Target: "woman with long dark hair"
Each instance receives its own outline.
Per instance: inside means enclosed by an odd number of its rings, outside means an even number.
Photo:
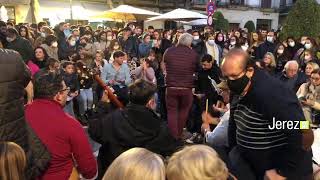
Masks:
[[[32,74],[32,76],[37,73],[40,69],[46,68],[48,63],[48,59],[49,57],[46,51],[43,47],[36,47],[34,51],[33,58],[31,60],[27,61],[27,65],[30,69]]]
[[[22,25],[22,26],[19,27],[19,35],[24,38],[28,40],[29,40],[32,45],[34,44],[34,39],[33,39],[29,30],[27,27]]]

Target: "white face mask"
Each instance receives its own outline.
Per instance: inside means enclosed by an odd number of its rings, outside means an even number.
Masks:
[[[114,38],[111,36],[107,36],[107,40],[110,41]]]
[[[194,40],[198,40],[199,38],[199,36],[194,36]]]
[[[307,44],[305,44],[305,48],[307,49],[311,49],[312,47],[313,46],[309,43]]]
[[[171,40],[171,35],[168,35],[167,38],[169,40]]]
[[[241,47],[243,51],[247,51],[248,50],[248,46],[245,45],[241,46]]]
[[[291,41],[293,42],[289,42],[289,46],[292,47],[296,46],[295,45],[295,42]]]
[[[215,40],[210,39],[209,41],[208,39],[208,44],[212,46],[216,45],[215,44]]]
[[[41,32],[41,37],[45,38],[46,36],[47,35],[43,32]]]
[[[231,41],[230,43],[231,45],[235,45],[236,43],[236,41]]]
[[[71,42],[70,40],[70,45],[73,46],[77,45],[76,44],[76,41],[72,40]]]
[[[273,37],[271,37],[267,36],[267,41],[269,42],[273,42]]]
[[[57,42],[53,42],[52,45],[52,47],[57,47],[58,45],[58,43]]]
[[[6,39],[9,43],[10,42],[14,41],[14,38],[7,37]]]
[[[278,49],[277,52],[279,54],[283,54],[284,50],[282,49]]]

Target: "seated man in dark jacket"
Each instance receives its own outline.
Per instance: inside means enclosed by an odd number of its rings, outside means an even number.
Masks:
[[[93,139],[102,145],[98,156],[99,176],[101,178],[112,161],[125,151],[135,147],[142,147],[159,154],[166,156],[170,155],[177,149],[178,144],[170,134],[168,127],[165,124],[154,112],[156,104],[154,97],[157,88],[153,84],[143,80],[138,80],[129,87],[129,98],[130,102],[124,109],[118,110],[108,114],[99,111],[97,118],[94,118],[89,121],[89,133],[92,138]],[[102,109],[106,110],[107,103],[109,100],[105,93],[98,107]]]
[[[301,85],[307,81],[307,78],[305,74],[301,72],[299,72],[299,67],[298,63],[294,60],[287,62],[284,68],[285,71],[281,74],[280,74],[278,78],[290,89],[294,90],[295,94],[296,93]]]

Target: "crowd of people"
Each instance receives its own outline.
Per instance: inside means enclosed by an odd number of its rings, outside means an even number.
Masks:
[[[144,30],[138,23],[130,23],[123,28],[111,27],[98,27],[94,30],[88,25],[73,25],[63,22],[52,28],[45,22],[15,25],[0,20],[0,179],[7,180],[34,179],[54,180],[75,178],[113,180],[207,180],[260,180],[264,179],[277,180],[306,180],[320,178],[318,162],[313,162],[311,146],[314,138],[312,129],[292,129],[286,123],[293,124],[297,121],[307,121],[313,129],[320,126],[320,43],[311,37],[303,36],[299,39],[289,37],[280,42],[279,32],[261,29],[256,32],[250,32],[246,29],[235,29],[229,32],[224,32],[209,26],[200,29],[186,30],[182,27],[168,30],[156,30],[151,26]],[[281,128],[271,128],[276,120],[277,124],[285,123]]]

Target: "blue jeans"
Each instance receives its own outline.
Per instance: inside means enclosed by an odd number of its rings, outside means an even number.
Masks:
[[[68,101],[64,108],[64,112],[65,112],[72,116],[72,117],[76,117],[75,116],[73,108],[73,100],[69,100],[71,101]]]
[[[78,97],[79,109],[79,111],[80,115],[84,115],[86,111],[91,110],[93,105],[93,93],[92,88],[88,89],[80,89],[80,93]]]

